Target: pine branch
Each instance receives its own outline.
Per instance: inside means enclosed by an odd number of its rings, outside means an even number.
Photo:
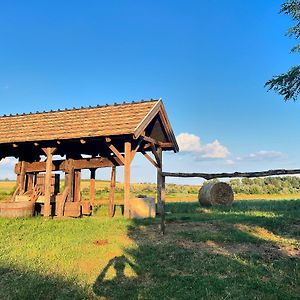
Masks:
[[[292,100],[296,101],[298,96],[300,92],[300,66],[296,66],[292,68],[288,71],[289,72],[276,76],[275,76],[270,80],[266,82],[265,87],[268,87],[268,90],[273,90],[277,92],[279,94],[283,96],[285,101]]]

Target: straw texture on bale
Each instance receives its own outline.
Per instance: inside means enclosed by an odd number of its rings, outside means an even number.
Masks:
[[[202,206],[223,205],[229,205],[233,202],[234,198],[234,196],[231,186],[226,183],[222,182],[219,182],[215,183],[210,183],[206,185],[203,185],[199,191],[198,199],[200,203]]]

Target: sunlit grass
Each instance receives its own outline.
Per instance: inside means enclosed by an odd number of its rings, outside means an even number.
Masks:
[[[127,220],[122,218],[120,206],[114,219],[107,217],[107,206],[99,206],[93,217],[74,219],[46,219],[39,217],[28,219],[0,219],[0,299],[148,299],[298,299],[300,282],[299,274],[300,200],[282,200],[278,199],[265,201],[252,199],[235,200],[232,206],[200,207],[198,202],[170,202],[166,204],[167,217],[166,235],[162,236],[158,230],[159,219],[149,220]],[[11,186],[9,182],[5,187],[9,194]]]

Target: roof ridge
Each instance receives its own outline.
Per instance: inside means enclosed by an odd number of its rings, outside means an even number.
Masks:
[[[21,113],[11,114],[7,115],[7,114],[0,115],[0,118],[12,117],[16,117],[32,115],[43,114],[53,113],[60,112],[74,111],[90,109],[95,109],[103,107],[123,106],[126,105],[138,104],[148,102],[154,102],[162,100],[160,99],[162,98],[156,99],[152,99],[152,98],[146,100],[142,99],[138,101],[133,100],[129,102],[124,101],[121,103],[114,102],[113,104],[107,104],[100,105],[100,104],[92,106],[85,106],[61,109],[44,111],[40,111],[25,113]]]

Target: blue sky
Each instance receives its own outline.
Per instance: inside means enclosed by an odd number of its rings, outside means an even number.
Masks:
[[[278,14],[282,1],[240,0],[176,1],[5,1],[0,0],[0,113],[2,114],[73,107],[162,97],[174,130],[184,151],[179,154],[168,153],[164,155],[165,171],[204,171],[208,172],[223,171],[258,170],[280,168],[300,168],[300,156],[299,125],[298,121],[300,101],[286,103],[276,94],[266,91],[264,84],[271,76],[286,71],[290,66],[298,64],[297,55],[290,54],[290,49],[296,42],[284,35],[291,23],[288,17]],[[155,181],[155,171],[144,158],[137,157],[134,163],[132,181]],[[0,177],[13,177],[11,162],[3,161]],[[175,182],[196,183],[199,179],[174,179]],[[98,171],[98,178],[108,179],[108,171]]]

